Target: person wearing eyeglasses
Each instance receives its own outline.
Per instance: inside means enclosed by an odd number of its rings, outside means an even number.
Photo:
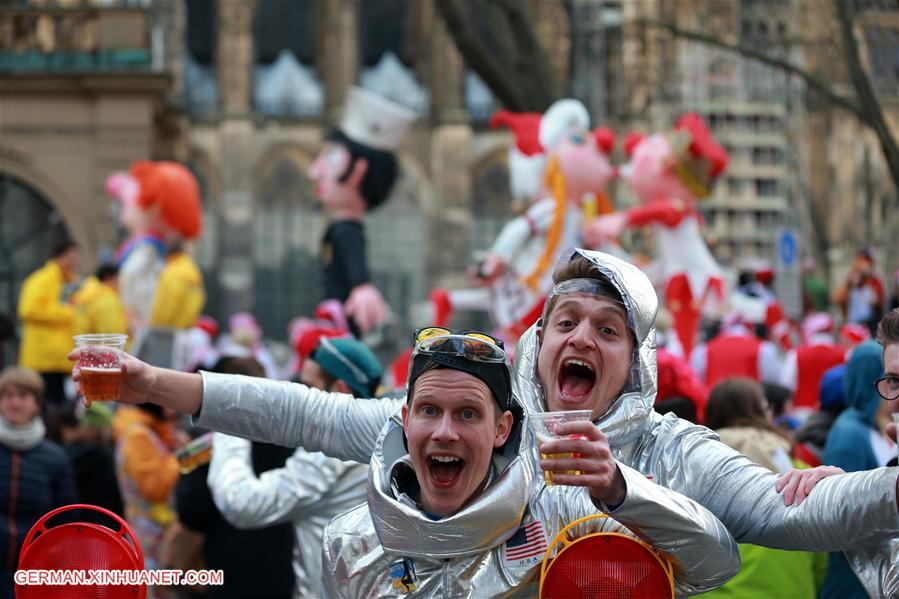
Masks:
[[[385,425],[370,463],[368,502],[334,518],[323,532],[322,594],[327,597],[353,598],[408,593],[418,596],[489,597],[516,593],[536,595],[540,567],[547,545],[563,525],[583,516],[612,511],[612,504],[621,503],[626,485],[630,507],[614,511],[616,520],[675,561],[675,584],[680,592],[691,594],[721,585],[739,570],[739,560],[733,538],[713,515],[696,503],[651,482],[640,473],[615,463],[603,434],[589,421],[570,423],[559,435],[580,435],[543,444],[539,450],[554,454],[579,453],[576,465],[563,458],[543,460],[541,468],[557,471],[578,467],[579,476],[556,474],[557,487],[532,482],[532,468],[525,456],[531,444],[522,433],[522,408],[512,396],[509,368],[501,342],[479,332],[454,332],[432,327],[420,332],[411,359],[407,403]],[[616,522],[599,520],[586,531],[623,528]]]
[[[850,551],[857,559],[851,562],[872,595],[899,593],[899,572],[886,545],[899,534],[899,509],[897,505],[897,470],[880,470],[826,477],[821,470],[795,471],[780,478],[718,441],[711,430],[653,410],[657,381],[653,324],[659,300],[647,276],[631,264],[601,252],[572,249],[561,259],[554,276],[555,285],[540,321],[525,333],[517,346],[512,390],[528,412],[591,409],[594,421],[606,436],[616,461],[653,478],[654,483],[689,496],[713,512],[740,541],[776,548],[812,551]],[[328,396],[306,388],[276,383],[246,387],[211,374],[191,375],[154,369],[127,361],[121,401],[136,402],[147,397],[198,417],[200,426],[284,445],[297,444],[338,458],[368,462],[383,424],[403,405],[404,400],[355,401],[345,396]],[[793,505],[798,496],[809,496],[800,506]],[[77,360],[77,350],[68,357]]]
[[[891,403],[882,399],[895,399],[899,394],[899,385],[895,385],[895,377],[884,377],[884,351],[880,344],[874,341],[868,341],[854,348],[850,356],[845,370],[844,391],[846,408],[836,419],[829,432],[823,457],[824,463],[840,467],[849,472],[866,471],[885,466],[891,458],[896,457],[896,447],[885,435],[887,425],[891,419],[890,413]],[[842,552],[831,552],[828,561],[828,574],[820,594],[821,598],[866,598],[868,594],[858,578],[853,572]]]

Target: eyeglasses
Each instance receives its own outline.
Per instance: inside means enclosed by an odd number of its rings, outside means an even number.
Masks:
[[[873,384],[877,392],[883,399],[892,401],[899,398],[899,377],[891,375],[888,375],[874,381]]]
[[[415,343],[413,356],[421,353],[430,354],[437,353],[461,356],[474,361],[500,363],[505,362],[506,356],[502,341],[487,334],[473,331],[465,332],[455,332],[443,327],[427,327],[417,330],[414,337]]]

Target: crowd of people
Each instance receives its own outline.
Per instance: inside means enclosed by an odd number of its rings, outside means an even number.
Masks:
[[[150,597],[441,596],[537,595],[544,550],[566,523],[597,515],[579,533],[616,531],[647,544],[670,561],[677,594],[725,597],[899,597],[899,569],[892,546],[899,531],[896,435],[891,415],[899,406],[899,324],[869,248],[860,251],[846,280],[832,292],[809,264],[803,319],[790,320],[774,292],[773,271],[758,263],[742,268],[729,298],[724,273],[702,240],[696,204],[726,167],[727,156],[698,115],[684,115],[669,138],[661,134],[626,139],[629,183],[645,205],[588,221],[583,199],[618,173],[609,162],[615,135],[606,129],[590,131],[587,110],[576,100],[560,100],[543,115],[506,115],[506,123],[534,139],[517,147],[547,177],[535,179],[541,199],[507,227],[477,272],[478,288],[432,293],[435,323],[416,331],[410,348],[386,369],[358,336],[382,324],[388,308],[367,272],[362,216],[386,200],[397,176],[396,150],[414,114],[355,87],[348,96],[348,111],[309,171],[330,223],[322,239],[323,300],[314,317],[296,319],[289,327],[290,360],[275,359],[252,312],[230,314],[226,328],[201,312],[206,298],[202,275],[185,248],[203,229],[197,181],[176,163],[140,161],[106,181],[129,235],[112,263],[79,281],[79,247],[67,239],[23,284],[17,313],[22,335],[18,363],[0,372],[0,597],[14,596],[13,579],[24,537],[39,517],[55,507],[80,501],[104,507],[126,518],[143,550],[146,569],[221,569],[225,584],[192,588],[154,586]],[[86,333],[129,333],[117,402],[79,402],[81,374],[71,336]],[[662,279],[651,280],[616,243],[624,227],[651,225],[663,242]],[[561,425],[556,440],[537,439],[527,427],[530,414],[573,410],[589,411],[590,420]],[[493,300],[494,332],[455,330],[446,326],[454,310],[483,305]],[[495,288],[511,277],[528,295],[517,312],[503,313]],[[577,249],[581,237],[610,252]]]
[[[894,373],[899,312],[884,317],[878,342],[866,338],[867,327],[836,326],[833,317],[812,311],[800,328],[804,340],[789,350],[765,337],[765,328],[732,314],[686,359],[655,330],[656,298],[650,282],[635,267],[605,254],[581,251],[559,269],[541,321],[521,338],[512,369],[501,340],[488,338],[497,360],[483,362],[452,346],[459,334],[440,328],[435,338],[416,340],[407,380],[396,390],[381,385],[384,370],[370,350],[347,331],[308,326],[294,335],[293,384],[268,377],[260,331],[249,314],[236,315],[223,336],[210,318],[202,318],[193,331],[199,375],[167,370],[127,357],[120,404],[95,403],[87,408],[65,395],[49,408],[47,385],[57,374],[22,365],[7,367],[0,376],[0,498],[5,593],[10,597],[18,549],[31,524],[52,508],[81,500],[126,516],[143,547],[147,566],[222,569],[226,583],[221,587],[152,589],[155,596],[283,597],[327,594],[350,597],[395,584],[394,573],[418,589],[444,588],[438,573],[447,559],[457,574],[451,592],[527,590],[536,582],[533,559],[515,568],[503,561],[507,536],[538,521],[547,541],[560,523],[600,511],[614,517],[600,528],[629,531],[675,559],[675,584],[682,593],[727,596],[865,597],[869,593],[889,595],[890,554],[875,549],[896,533],[896,477],[879,468],[896,462],[895,434],[887,436],[892,403],[882,400],[884,385],[899,386]],[[577,463],[540,461],[522,425],[528,412],[589,408],[596,424],[570,430],[583,438],[540,449],[547,453],[575,452],[584,456]],[[175,451],[208,430],[215,430],[211,462],[181,474]],[[543,487],[528,473],[532,466],[556,471],[556,487]],[[73,323],[84,320],[86,308],[72,301]],[[779,369],[762,365],[769,346]],[[264,590],[249,573],[267,573]],[[488,517],[492,523],[487,539],[480,528]],[[568,477],[558,472],[577,469],[583,474]],[[96,280],[114,290],[114,278]],[[703,346],[705,369],[696,367]],[[55,422],[49,436],[43,420]]]

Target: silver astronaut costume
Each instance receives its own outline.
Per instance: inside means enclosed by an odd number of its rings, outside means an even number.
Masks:
[[[293,565],[299,597],[312,597],[318,595],[321,577],[321,540],[323,530],[332,517],[365,502],[368,469],[366,465],[329,458],[318,452],[312,453],[299,448],[288,458],[283,467],[256,475],[252,467],[250,441],[216,433],[214,440],[213,455],[207,480],[214,502],[224,518],[233,526],[243,529],[259,528],[282,522],[293,523],[296,536]]]
[[[370,463],[368,503],[336,517],[325,530],[323,542],[323,590],[326,597],[356,598],[389,596],[442,597],[536,597],[543,550],[525,559],[510,555],[506,542],[521,528],[540,521],[539,533],[548,544],[563,525],[583,516],[600,513],[584,487],[545,487],[541,477],[535,477],[527,446],[533,442],[526,436],[522,442],[520,421],[501,452],[493,452],[493,479],[474,501],[452,516],[435,521],[419,510],[403,491],[415,477],[404,443],[400,418],[396,414],[385,426]],[[622,466],[628,489],[626,501],[613,512],[616,519],[633,525],[643,539],[675,559],[675,582],[679,591],[695,593],[717,587],[738,572],[740,555],[733,539],[719,520],[699,504],[650,482],[638,472]],[[601,530],[622,530],[620,523],[604,518],[580,534]]]
[[[718,441],[715,432],[669,415],[663,417],[652,410],[657,388],[653,324],[658,301],[648,278],[634,266],[606,254],[577,250],[596,263],[622,293],[638,342],[630,390],[615,401],[597,423],[609,439],[617,461],[653,478],[653,482],[680,492],[704,505],[726,525],[737,541],[784,549],[819,551],[845,551],[849,562],[870,594],[876,597],[899,597],[899,541],[899,511],[896,504],[898,468],[880,469],[829,477],[819,482],[807,500],[800,506],[786,507],[775,489],[776,476]],[[300,445],[336,458],[368,462],[383,424],[398,410],[405,400],[354,400],[351,396],[325,393],[302,386],[247,377],[237,386],[233,377],[203,373],[204,393],[199,426],[287,446]],[[536,362],[539,345],[535,325],[522,337],[516,352],[513,391],[528,411],[545,411],[544,387],[537,377]]]

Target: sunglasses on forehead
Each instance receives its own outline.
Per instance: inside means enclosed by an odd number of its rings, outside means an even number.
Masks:
[[[431,326],[420,329],[414,335],[415,348],[412,355],[437,353],[461,356],[473,361],[501,363],[505,361],[505,355],[504,346],[502,341],[488,334],[474,331],[463,331],[455,332],[448,328]]]

